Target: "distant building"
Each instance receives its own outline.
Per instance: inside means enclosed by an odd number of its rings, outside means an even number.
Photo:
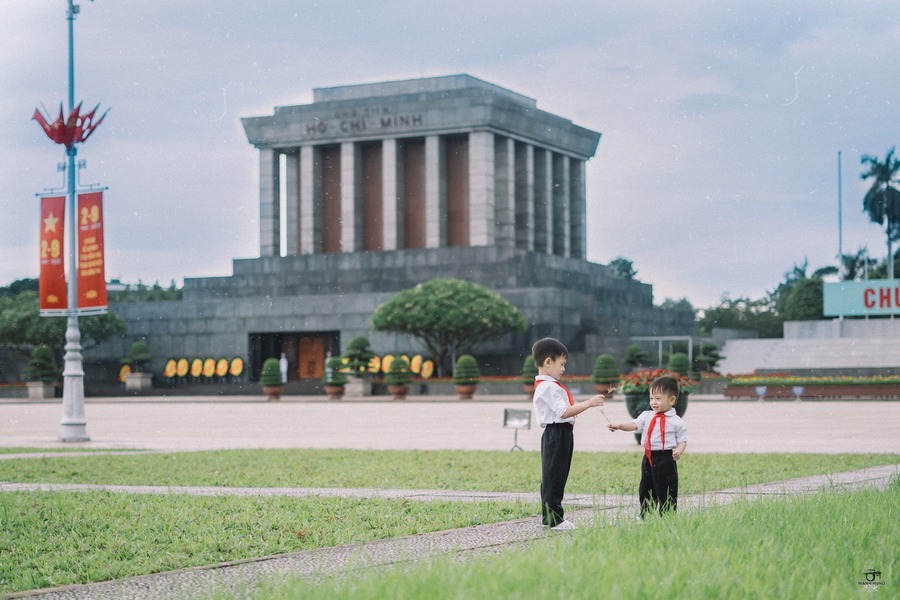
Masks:
[[[312,104],[274,108],[273,114],[241,119],[249,141],[259,150],[260,257],[234,260],[232,277],[185,279],[182,301],[117,305],[116,310],[128,323],[130,339],[105,344],[89,357],[96,362],[121,358],[133,339],[146,338],[155,357],[243,357],[252,376],[265,358],[287,354],[293,379],[319,381],[327,353],[338,355],[350,337],[365,335],[379,353],[424,352],[412,337],[368,331],[367,322],[375,308],[403,289],[437,277],[459,277],[484,285],[503,295],[522,311],[531,325],[527,332],[503,337],[477,352],[485,373],[516,373],[535,338],[556,336],[569,346],[571,370],[586,372],[599,351],[623,352],[630,336],[692,334],[693,314],[654,308],[651,285],[611,277],[608,267],[586,261],[587,236],[585,163],[595,154],[600,134],[538,109],[534,100],[468,75],[451,76],[315,89]]]

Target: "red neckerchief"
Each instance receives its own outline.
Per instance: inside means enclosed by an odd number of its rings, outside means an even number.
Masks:
[[[652,418],[648,427],[646,440],[644,446],[645,454],[652,468],[651,447],[651,435],[657,420],[660,420],[660,432],[662,445],[662,449],[665,450],[665,433],[666,417],[664,413],[656,413]]]
[[[568,402],[570,406],[574,406],[574,400],[573,396],[569,390],[563,384],[555,380],[551,381],[562,388],[565,392],[567,396]],[[534,384],[534,389],[537,389],[538,385],[543,381],[548,381],[546,380],[536,380]]]

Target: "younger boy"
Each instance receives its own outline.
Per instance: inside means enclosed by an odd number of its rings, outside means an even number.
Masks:
[[[541,459],[542,463],[541,498],[543,524],[555,530],[567,530],[576,528],[574,524],[564,518],[562,502],[570,468],[574,446],[573,427],[576,416],[590,407],[603,407],[604,395],[596,395],[581,403],[575,403],[572,394],[559,380],[564,372],[568,354],[567,349],[561,342],[553,338],[543,338],[532,346],[532,354],[539,373],[535,378],[533,401],[536,420],[544,430],[541,440]]]
[[[651,410],[645,411],[631,421],[608,425],[609,430],[636,431],[642,432],[641,442],[644,448],[645,455],[642,461],[639,489],[640,515],[642,519],[647,511],[657,504],[661,515],[666,510],[676,511],[677,505],[678,476],[676,462],[684,452],[687,442],[687,427],[674,409],[679,393],[679,388],[676,378],[663,375],[652,382],[649,389]]]

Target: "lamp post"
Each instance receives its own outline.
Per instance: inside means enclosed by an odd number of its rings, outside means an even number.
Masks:
[[[86,418],[84,412],[84,378],[82,348],[80,342],[81,337],[78,320],[77,264],[76,165],[77,147],[74,143],[66,147],[67,156],[69,231],[67,294],[67,322],[63,377],[63,416],[61,422],[60,442],[85,442],[90,440],[86,431]],[[74,21],[80,6],[73,4],[73,0],[68,0],[67,18],[68,22],[68,98],[70,113],[75,110],[74,77]]]

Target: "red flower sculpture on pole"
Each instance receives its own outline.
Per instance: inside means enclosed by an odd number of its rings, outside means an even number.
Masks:
[[[68,119],[64,119],[63,107],[61,103],[59,115],[55,121],[50,123],[40,110],[36,109],[32,118],[38,122],[46,134],[53,142],[64,145],[68,148],[72,148],[73,144],[85,142],[91,134],[103,120],[109,111],[109,108],[95,122],[94,120],[99,104],[92,110],[84,115],[80,114],[82,104],[80,103],[71,112]]]

